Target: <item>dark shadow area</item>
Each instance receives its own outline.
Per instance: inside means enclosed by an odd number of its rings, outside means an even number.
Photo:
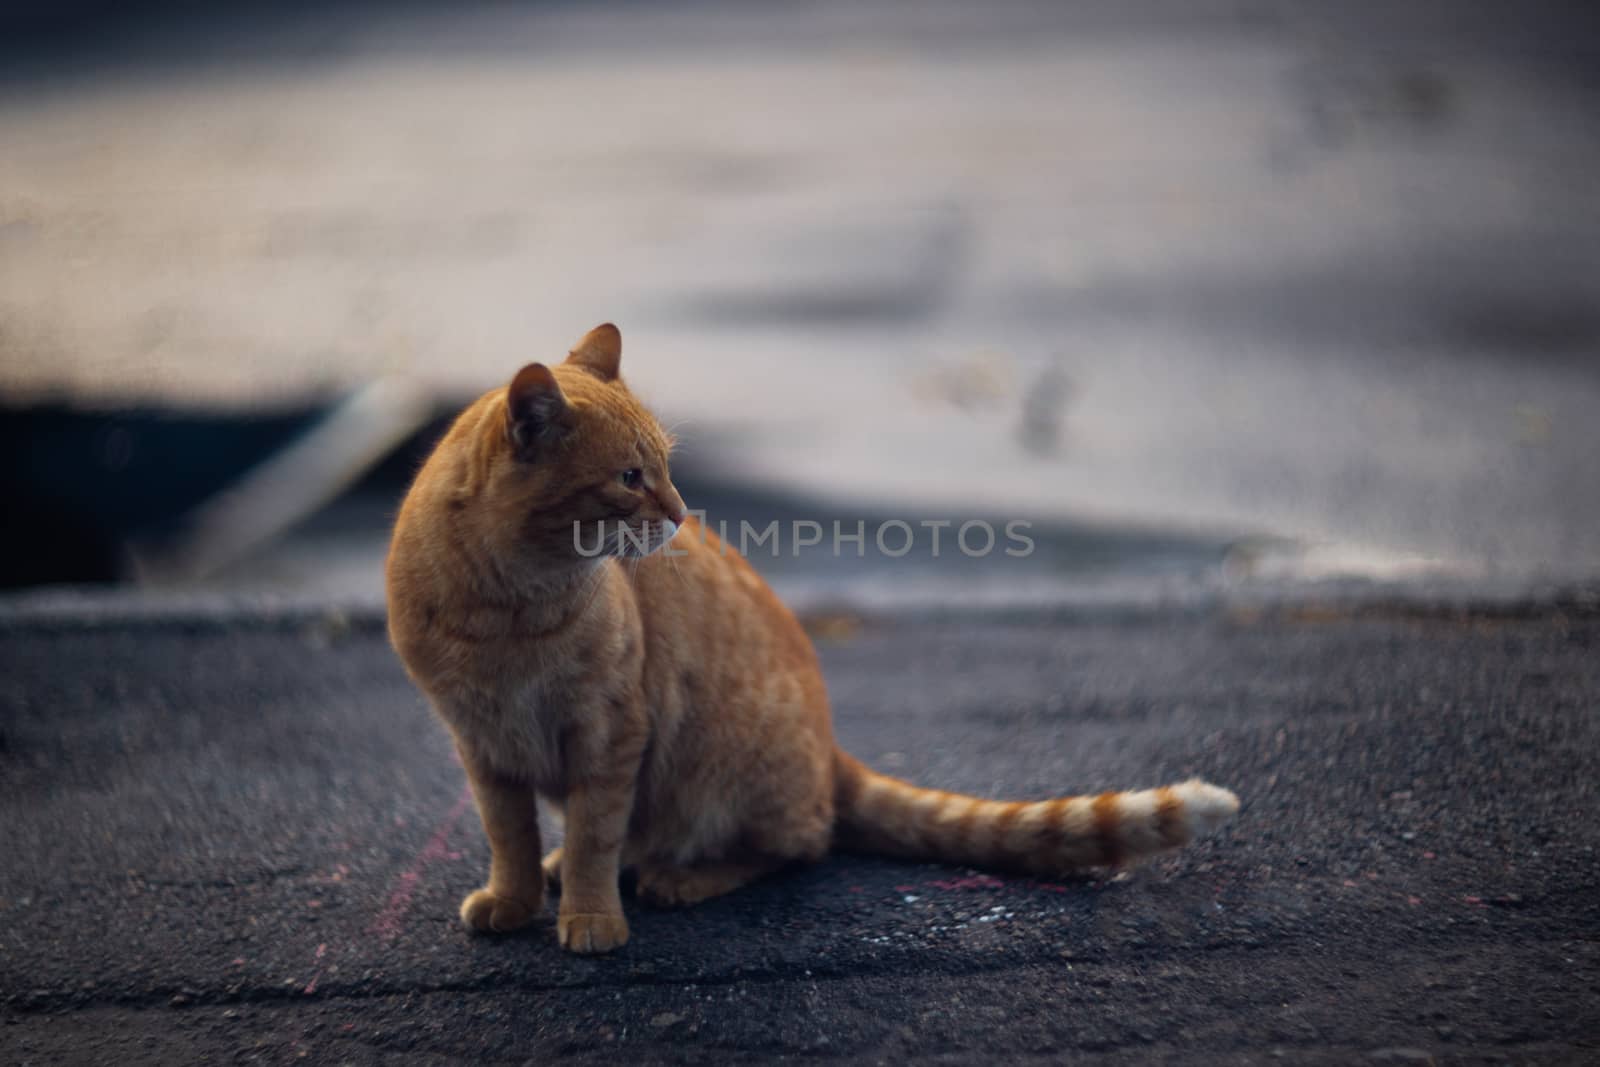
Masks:
[[[0,492],[7,501],[8,519],[0,528],[0,587],[112,581],[125,577],[124,551],[131,538],[158,534],[182,515],[223,489],[314,424],[321,413],[310,410],[233,417],[196,411],[136,409],[111,413],[84,412],[64,406],[0,412],[0,452],[9,458],[0,468]]]
[[[121,582],[131,578],[126,556],[131,542],[162,542],[196,508],[219,494],[326,418],[327,407],[247,416],[150,409],[95,414],[60,407],[9,412],[0,418],[0,448],[16,459],[0,470],[0,490],[12,504],[12,518],[0,530],[0,587]],[[1217,568],[1233,543],[1230,538],[1157,529],[932,509],[883,509],[735,482],[705,471],[692,454],[675,465],[675,482],[692,509],[734,550],[741,550],[768,578],[819,582],[842,588],[892,567],[896,582],[912,585],[931,579],[1015,578],[1020,570],[1042,577],[1123,573],[1192,577]],[[358,540],[381,552],[400,501],[423,461],[456,416],[454,409],[442,410],[335,498],[286,530],[282,539],[308,547]]]
[[[651,49],[689,44],[741,47],[847,42],[938,49],[952,43],[1018,46],[1041,34],[1126,36],[1156,27],[1193,36],[1219,30],[1303,37],[1308,45],[1364,49],[1374,56],[1417,51],[1436,54],[1491,53],[1520,64],[1538,65],[1577,85],[1596,86],[1600,17],[1592,4],[1571,0],[1516,4],[1438,0],[1400,5],[1374,2],[1328,5],[1252,0],[1146,0],[1140,3],[1069,5],[1035,2],[990,5],[949,2],[899,7],[888,20],[878,5],[734,3],[719,0],[658,4],[619,0],[598,4],[546,0],[517,6],[552,18],[548,25],[532,19],[508,35],[504,19],[479,19],[507,8],[484,2],[443,6],[411,1],[336,0],[332,2],[243,0],[221,3],[85,0],[24,0],[0,5],[0,86],[63,81],[86,74],[168,73],[207,67],[290,69],[338,62],[369,49],[375,27],[391,27],[382,48],[540,58],[614,39],[618,19],[648,22]],[[1439,99],[1431,82],[1404,82],[1404,105],[1429,110]],[[1373,38],[1373,25],[1382,23],[1383,37]]]

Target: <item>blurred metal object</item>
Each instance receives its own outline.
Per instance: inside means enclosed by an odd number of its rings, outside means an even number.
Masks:
[[[434,403],[425,392],[395,379],[375,381],[348,396],[288,445],[245,473],[238,481],[204,501],[176,523],[171,533],[133,538],[127,549],[131,572],[143,584],[170,584],[200,579],[233,562],[331,501],[432,418]]]

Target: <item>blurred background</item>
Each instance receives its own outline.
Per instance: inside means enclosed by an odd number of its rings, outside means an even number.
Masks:
[[[1407,583],[1513,594],[1592,581],[1600,570],[1600,27],[1592,3],[1217,1],[420,4],[416,3],[46,4],[8,8],[0,69],[0,432],[5,454],[0,581],[12,603],[70,596],[265,596],[380,605],[386,529],[412,470],[449,414],[532,359],[556,360],[596,322],[621,325],[627,378],[684,441],[675,470],[689,504],[724,520],[1029,519],[1039,549],[1029,558],[757,558],[791,600],[906,604],[1200,598],[1265,587]]]

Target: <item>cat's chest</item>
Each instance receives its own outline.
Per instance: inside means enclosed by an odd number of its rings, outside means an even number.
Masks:
[[[490,686],[475,685],[444,696],[438,702],[439,711],[459,740],[478,757],[503,774],[532,781],[543,791],[558,792],[564,780],[565,746],[571,741],[574,725],[584,717],[584,695],[574,691],[564,678],[539,677],[508,671],[498,676]]]
[[[523,702],[504,706],[497,714],[483,718],[474,724],[476,736],[472,746],[482,759],[504,774],[530,780],[544,792],[561,792],[563,783],[565,714],[552,706]]]
[[[533,782],[545,793],[559,794],[568,776],[566,770],[575,757],[587,762],[600,750],[617,714],[618,695],[638,666],[631,653],[638,644],[638,623],[599,612],[571,624],[553,637],[518,627],[515,621],[482,609],[445,623],[440,615],[421,614],[414,638],[400,648],[413,674],[466,753],[505,774]]]

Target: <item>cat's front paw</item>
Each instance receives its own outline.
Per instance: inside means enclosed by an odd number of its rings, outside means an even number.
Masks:
[[[462,922],[471,930],[482,933],[504,933],[520,929],[533,921],[542,908],[542,901],[533,904],[494,894],[485,888],[474,891],[463,900],[460,911]]]
[[[620,912],[612,914],[561,914],[558,918],[558,938],[562,947],[575,953],[588,954],[608,952],[624,945],[629,937],[629,929],[625,917]]]

